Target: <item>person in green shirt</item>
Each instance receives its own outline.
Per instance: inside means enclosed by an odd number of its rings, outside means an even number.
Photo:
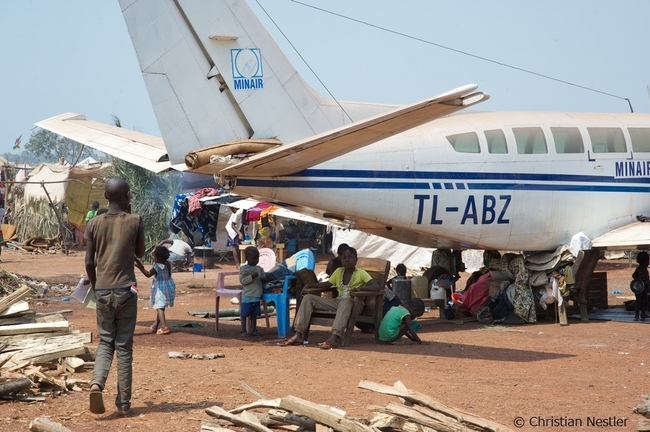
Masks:
[[[99,208],[99,203],[98,201],[94,201],[91,206],[91,210],[87,212],[85,219],[85,222],[87,222],[91,219],[95,217]]]
[[[387,343],[393,342],[405,335],[411,340],[420,344],[423,342],[419,338],[414,329],[414,319],[423,315],[424,311],[424,304],[422,299],[414,298],[409,301],[408,307],[398,306],[393,306],[382,319],[379,329],[379,341]]]

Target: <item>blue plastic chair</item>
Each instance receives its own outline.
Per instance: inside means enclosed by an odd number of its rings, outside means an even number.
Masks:
[[[292,280],[296,280],[296,276],[291,275],[284,278],[283,289],[281,293],[264,293],[262,296],[262,301],[267,321],[268,317],[267,303],[272,300],[275,304],[278,333],[278,338],[283,338],[290,333],[291,329],[289,313],[289,300],[296,297],[288,293]],[[307,248],[296,253],[292,258],[295,259],[295,265],[288,268],[293,272],[306,268],[314,271],[316,261],[313,252]]]

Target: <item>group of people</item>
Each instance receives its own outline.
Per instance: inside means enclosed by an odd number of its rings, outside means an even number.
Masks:
[[[166,308],[174,306],[175,288],[170,261],[171,249],[164,246],[175,243],[168,240],[160,242],[150,254],[155,264],[147,271],[141,261],[145,252],[144,229],[141,217],[130,213],[130,187],[123,178],[109,178],[105,186],[105,197],[109,202],[105,212],[98,214],[98,202],[89,218],[84,235],[86,242],[85,264],[87,275],[96,298],[97,325],[99,341],[90,387],[90,412],[97,414],[105,413],[103,392],[115,353],[117,353],[117,395],[115,401],[118,416],[131,416],[133,343],[137,314],[137,299],[138,289],[134,271],[136,267],[146,277],[153,277],[150,300],[151,308],[157,312],[150,330],[160,336],[171,333],[165,315]],[[352,295],[356,289],[379,290],[379,286],[366,271],[357,267],[357,250],[343,244],[338,250],[338,256],[327,268],[331,272],[327,281],[304,285],[304,296],[294,320],[295,334],[282,342],[283,346],[302,344],[314,310],[322,309],[336,312],[331,336],[318,346],[325,349],[339,346],[353,306]],[[261,310],[261,300],[266,273],[259,265],[259,252],[255,246],[245,248],[246,263],[239,267],[240,282],[243,288],[240,311],[242,336],[257,336],[256,322]],[[380,341],[390,342],[405,336],[416,342],[422,343],[414,329],[413,320],[424,313],[422,300],[414,299],[405,307],[396,303],[386,312],[379,329]],[[338,294],[335,298],[325,298],[309,293],[310,288],[324,288],[335,286]],[[232,237],[242,239],[238,233],[234,232]]]

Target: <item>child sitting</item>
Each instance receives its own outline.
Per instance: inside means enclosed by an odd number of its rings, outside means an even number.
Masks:
[[[259,335],[256,328],[257,324],[257,318],[261,312],[260,302],[263,291],[263,283],[265,279],[265,273],[263,269],[257,265],[259,261],[259,252],[254,246],[250,246],[245,249],[244,254],[247,263],[240,267],[239,274],[240,283],[242,284],[242,297],[240,306],[241,334],[243,337]]]
[[[641,321],[645,321],[646,319],[648,303],[648,296],[650,281],[648,266],[650,262],[650,255],[646,252],[640,252],[637,256],[638,267],[633,273],[632,278],[644,282],[644,289],[638,293],[634,293],[636,298],[635,305],[635,321],[639,321],[639,313]]]
[[[156,318],[150,329],[158,335],[165,335],[171,333],[166,323],[165,312],[166,307],[173,307],[176,288],[175,283],[171,277],[172,271],[171,265],[167,260],[169,257],[169,250],[165,247],[160,245],[155,247],[151,254],[154,261],[153,267],[148,271],[145,270],[143,265],[137,258],[134,265],[147,277],[154,277],[151,289],[150,302],[151,308],[157,310]]]
[[[379,329],[379,340],[386,343],[390,343],[399,339],[405,335],[411,340],[420,344],[423,343],[415,332],[412,320],[423,315],[425,306],[422,300],[414,297],[409,303],[408,307],[398,306],[392,307],[386,314],[382,320]]]

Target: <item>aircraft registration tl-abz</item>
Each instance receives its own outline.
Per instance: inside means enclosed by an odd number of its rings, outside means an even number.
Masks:
[[[598,248],[621,249],[650,248],[650,230],[635,217],[650,214],[650,115],[630,113],[475,112],[450,115],[489,99],[473,85],[466,85],[409,106],[401,106],[335,101],[318,94],[302,79],[243,0],[119,0],[163,137],[158,138],[88,120],[84,116],[70,112],[36,124],[43,128],[154,171],[182,167],[188,153],[227,155],[254,151],[255,155],[235,163],[206,163],[189,171],[212,175],[236,194],[248,196],[404,243],[428,247],[545,251],[569,242],[573,235],[582,231]]]

